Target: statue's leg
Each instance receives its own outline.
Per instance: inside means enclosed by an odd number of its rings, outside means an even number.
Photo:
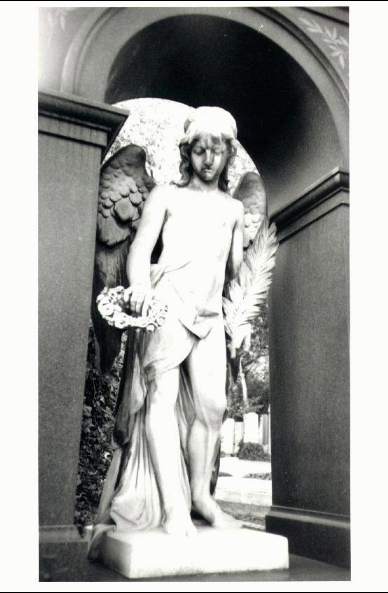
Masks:
[[[193,506],[209,523],[216,527],[227,528],[240,525],[237,521],[222,511],[210,494],[210,485],[212,470],[217,452],[216,447],[220,434],[226,403],[225,385],[226,381],[226,356],[224,327],[220,324],[212,330],[207,338],[198,341],[187,359],[186,363],[193,391],[196,416],[189,435],[188,446],[190,469],[190,482]]]
[[[158,375],[150,382],[147,393],[148,405],[146,420],[146,434],[166,517],[163,526],[168,533],[189,535],[196,531],[191,521],[189,508],[182,492],[180,469],[181,465],[180,439],[175,412],[175,408],[179,385],[179,366]]]

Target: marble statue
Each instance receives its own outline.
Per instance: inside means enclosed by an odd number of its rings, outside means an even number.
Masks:
[[[132,145],[121,150],[104,165],[101,177],[98,228],[99,245],[96,254],[95,295],[105,287],[123,286],[121,297],[132,320],[146,320],[155,300],[166,305],[161,321],[149,330],[129,329],[114,435],[116,447],[103,490],[89,557],[98,557],[98,540],[109,529],[142,531],[160,528],[168,535],[195,536],[192,510],[210,526],[219,529],[239,527],[237,520],[221,510],[211,493],[210,483],[219,447],[220,433],[226,405],[225,387],[227,357],[234,356],[237,350],[249,344],[250,323],[267,293],[277,245],[274,228],[268,224],[260,176],[251,172],[241,181],[234,197],[228,194],[228,167],[236,152],[237,126],[231,114],[218,107],[199,107],[185,122],[184,135],[180,143],[181,179],[178,183],[156,187],[146,170],[144,150]],[[122,331],[117,323],[106,324],[94,304],[93,317],[100,346],[101,368],[107,370],[118,353]],[[107,318],[113,313],[107,304]]]

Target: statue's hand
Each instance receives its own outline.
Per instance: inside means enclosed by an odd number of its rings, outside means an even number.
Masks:
[[[135,284],[126,289],[124,295],[124,301],[129,303],[130,311],[134,314],[139,315],[146,316],[151,302],[152,296],[152,292],[150,288],[145,285]]]

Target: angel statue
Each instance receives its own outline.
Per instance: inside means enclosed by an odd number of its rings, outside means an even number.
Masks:
[[[236,153],[237,126],[231,114],[218,107],[198,107],[185,122],[184,135],[180,143],[180,182],[158,187],[145,170],[145,151],[133,145],[122,148],[102,168],[99,198],[98,233],[94,287],[95,294],[93,316],[100,352],[102,370],[108,370],[119,350],[122,330],[129,327],[114,433],[115,451],[104,485],[90,550],[90,558],[98,558],[98,541],[107,530],[147,530],[160,527],[168,534],[192,536],[197,531],[191,516],[192,510],[215,529],[240,526],[236,520],[221,510],[211,493],[212,473],[219,448],[221,427],[226,406],[226,359],[249,342],[250,325],[267,293],[277,245],[274,225],[269,227],[257,173],[247,173],[239,183],[234,197],[228,194],[228,167]]]

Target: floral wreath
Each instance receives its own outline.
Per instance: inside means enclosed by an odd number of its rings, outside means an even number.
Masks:
[[[133,316],[127,313],[128,308],[128,299],[126,298],[129,291],[122,286],[112,288],[105,287],[96,299],[98,311],[106,322],[111,326],[121,329],[125,329],[129,327],[139,328],[151,332],[162,326],[165,320],[168,308],[165,304],[161,303],[153,294],[146,316]]]

